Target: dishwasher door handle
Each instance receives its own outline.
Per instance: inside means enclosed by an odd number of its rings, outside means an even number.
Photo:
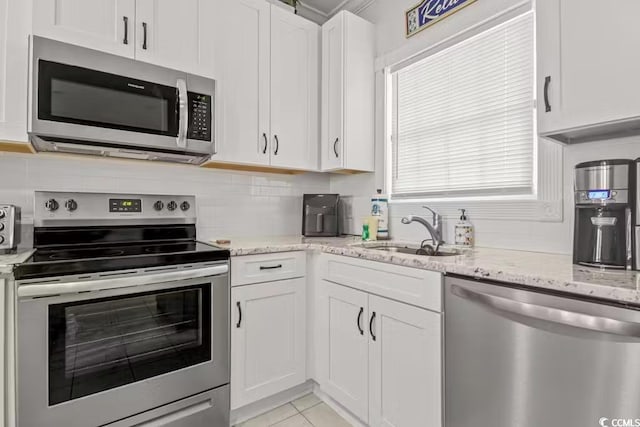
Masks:
[[[597,316],[540,305],[527,303],[470,290],[456,285],[451,285],[452,294],[497,312],[510,314],[591,331],[628,337],[640,338],[640,323],[629,322],[610,318]]]

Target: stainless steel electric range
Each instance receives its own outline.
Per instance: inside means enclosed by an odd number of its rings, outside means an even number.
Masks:
[[[17,349],[18,427],[66,427],[156,425],[176,427],[229,426],[229,252],[196,241],[195,197],[177,196],[36,192],[34,216],[34,255],[14,270],[17,287]]]

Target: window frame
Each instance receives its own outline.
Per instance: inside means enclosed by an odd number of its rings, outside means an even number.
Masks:
[[[562,144],[538,136],[536,117],[534,134],[536,146],[534,153],[533,188],[531,194],[523,195],[506,195],[453,197],[443,197],[426,199],[402,199],[390,197],[391,213],[394,218],[422,212],[421,206],[426,202],[447,219],[457,219],[459,215],[459,208],[466,208],[473,220],[542,222],[561,223],[564,219],[564,148]],[[535,11],[534,3],[528,0],[524,0],[504,10],[500,11],[457,32],[444,32],[445,37],[439,39],[422,49],[416,44],[410,44],[382,54],[376,58],[376,103],[379,107],[380,120],[376,126],[376,150],[378,159],[375,181],[378,188],[382,187],[387,195],[391,192],[391,171],[392,128],[390,108],[392,100],[391,75],[396,70],[437,52],[531,10]],[[537,56],[537,36],[534,34],[534,48]],[[537,21],[533,28],[538,32]],[[538,70],[536,63],[536,75]]]

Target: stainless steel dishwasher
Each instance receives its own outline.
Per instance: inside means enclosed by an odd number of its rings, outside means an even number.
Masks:
[[[619,306],[524,290],[477,281],[447,278],[445,282],[445,427],[539,427],[640,426],[640,311]]]

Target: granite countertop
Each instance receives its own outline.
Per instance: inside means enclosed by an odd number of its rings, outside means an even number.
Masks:
[[[628,304],[640,305],[640,272],[620,271],[606,271],[573,265],[571,256],[565,255],[485,248],[477,248],[465,251],[464,255],[441,257],[430,257],[388,252],[367,248],[368,246],[381,245],[406,244],[411,242],[388,241],[368,242],[364,243],[357,237],[323,238],[304,238],[299,237],[274,237],[255,239],[233,239],[230,245],[216,245],[230,250],[232,256],[240,256],[303,250],[316,250],[321,252],[358,258],[459,275],[575,294],[605,299]]]

